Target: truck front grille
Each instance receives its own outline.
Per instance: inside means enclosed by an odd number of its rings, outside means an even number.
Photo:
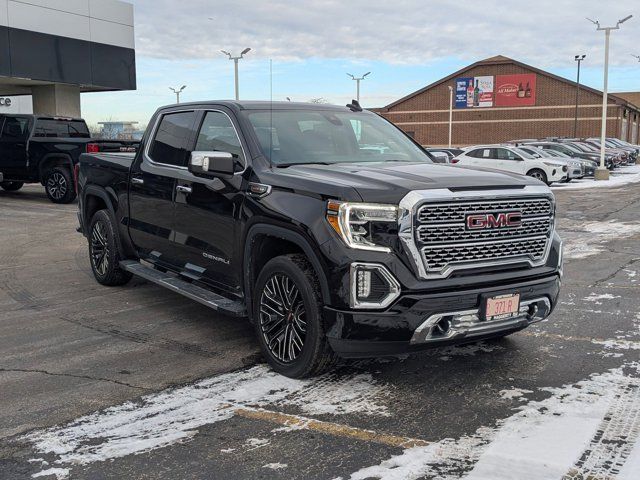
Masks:
[[[554,225],[554,207],[551,199],[534,197],[484,201],[465,201],[433,203],[423,203],[418,207],[415,219],[414,240],[428,277],[447,277],[453,270],[515,263],[521,261],[527,261],[533,265],[542,264],[546,259]],[[515,220],[507,222],[503,217],[507,214],[512,215]]]

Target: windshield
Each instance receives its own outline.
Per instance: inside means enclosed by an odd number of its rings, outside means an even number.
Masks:
[[[298,110],[248,111],[247,115],[254,129],[264,155],[276,166],[319,163],[326,164],[353,162],[386,162],[390,161],[413,162],[431,162],[430,157],[390,123],[374,114],[363,112],[339,112],[317,109],[319,110]]]
[[[522,157],[526,159],[534,159],[537,157],[535,157],[526,151],[520,148],[512,148],[513,151],[517,153]]]

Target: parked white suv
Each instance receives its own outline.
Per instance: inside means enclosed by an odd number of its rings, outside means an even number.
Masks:
[[[566,180],[568,173],[567,165],[548,159],[536,159],[531,155],[515,147],[501,145],[471,146],[453,159],[453,164],[482,167],[522,174],[536,178],[549,185],[554,182],[560,182]]]
[[[533,146],[517,146],[518,149],[522,150],[531,155],[535,158],[541,160],[545,160],[559,163],[568,166],[568,175],[566,181],[568,182],[574,179],[582,179],[585,175],[585,168],[581,159],[576,159],[571,157],[563,158],[554,157],[555,155],[560,153],[552,150],[546,150]]]

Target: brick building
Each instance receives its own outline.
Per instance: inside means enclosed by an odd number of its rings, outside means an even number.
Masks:
[[[454,90],[452,144],[456,146],[502,142],[514,139],[560,136],[573,137],[576,99],[576,83],[572,81],[502,56],[496,56],[470,65],[377,111],[411,135],[423,145],[442,146],[448,143],[449,105],[449,86]],[[640,142],[640,94],[632,92],[619,95],[608,94],[607,135],[636,143]],[[577,137],[600,136],[603,92],[581,85],[579,96]]]

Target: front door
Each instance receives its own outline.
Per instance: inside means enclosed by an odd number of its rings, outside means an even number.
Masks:
[[[497,168],[501,170],[520,174],[524,175],[526,173],[524,163],[521,157],[511,150],[504,148],[494,148],[495,153],[494,156],[496,158]]]
[[[151,138],[147,142],[146,148],[136,158],[131,170],[129,193],[130,205],[129,231],[132,240],[142,258],[161,264],[171,265],[171,247],[170,240],[173,236],[174,206],[177,178],[186,172],[189,150],[193,138],[194,126],[197,114],[193,110],[164,114],[159,120]]]
[[[0,170],[7,179],[18,178],[22,178],[26,176],[28,167],[27,148],[27,143],[29,135],[29,127],[30,121],[29,117],[15,116],[5,116],[0,118]]]
[[[232,293],[238,293],[241,286],[241,259],[242,247],[238,241],[238,221],[244,197],[242,193],[243,179],[241,175],[208,179],[197,177],[186,171],[182,179],[178,180],[174,226],[175,232],[174,240],[177,258],[186,274]],[[230,116],[222,111],[208,111],[203,114],[194,147],[195,151],[219,151],[231,153],[237,162],[236,171],[243,171],[246,160],[241,142]]]

